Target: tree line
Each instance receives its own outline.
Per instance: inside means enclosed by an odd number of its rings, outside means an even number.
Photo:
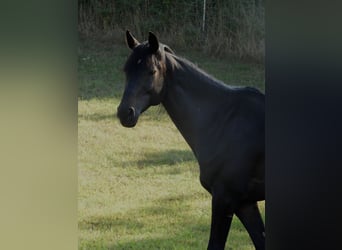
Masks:
[[[265,33],[264,20],[264,5],[263,1],[257,0],[136,0],[132,1],[124,0],[78,0],[79,31],[82,35],[89,36],[101,34],[111,34],[115,37],[127,29],[129,29],[139,38],[146,37],[148,31],[152,31],[159,35],[163,41],[177,48],[187,48],[200,49],[214,55],[223,55],[227,54],[236,56],[242,58],[251,58],[262,61],[264,54],[264,37]]]

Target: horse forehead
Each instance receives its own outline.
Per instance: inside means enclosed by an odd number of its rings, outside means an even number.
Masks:
[[[149,57],[150,54],[149,47],[146,43],[141,43],[143,44],[140,44],[136,47],[134,48],[132,52],[132,56],[136,58],[145,58]]]
[[[147,68],[151,66],[152,66],[153,62],[152,57],[150,54],[145,53],[141,53],[138,51],[133,51],[132,53],[127,60],[125,64],[124,69],[126,71],[130,71],[130,72],[138,70],[142,68]]]

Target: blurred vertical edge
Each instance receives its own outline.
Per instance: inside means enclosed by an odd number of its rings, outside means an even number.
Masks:
[[[77,53],[77,1],[32,1],[2,1],[0,9],[0,115],[0,195],[1,199],[0,212],[0,249],[26,249],[30,250],[63,249],[77,249]]]
[[[342,145],[341,141],[342,117],[342,33],[338,31],[342,22],[340,13],[341,3],[329,1],[267,1],[266,6],[266,128],[266,244],[268,250],[341,249],[342,217],[342,207],[340,197],[342,197]]]

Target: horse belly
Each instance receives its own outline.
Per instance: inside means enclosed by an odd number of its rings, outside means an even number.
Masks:
[[[254,178],[249,182],[247,196],[247,200],[256,201],[260,201],[265,200],[265,185],[264,181],[259,179]]]

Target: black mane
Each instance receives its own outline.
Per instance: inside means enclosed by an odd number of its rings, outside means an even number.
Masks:
[[[239,86],[227,84],[222,81],[219,80],[213,76],[209,74],[187,59],[174,54],[168,53],[167,52],[166,57],[172,69],[176,69],[174,68],[180,69],[191,72],[204,80],[208,82],[212,85],[214,85],[219,88],[228,89],[234,91],[234,90],[241,91],[241,90],[254,93],[260,95],[264,95],[260,90],[254,87],[248,86]]]

